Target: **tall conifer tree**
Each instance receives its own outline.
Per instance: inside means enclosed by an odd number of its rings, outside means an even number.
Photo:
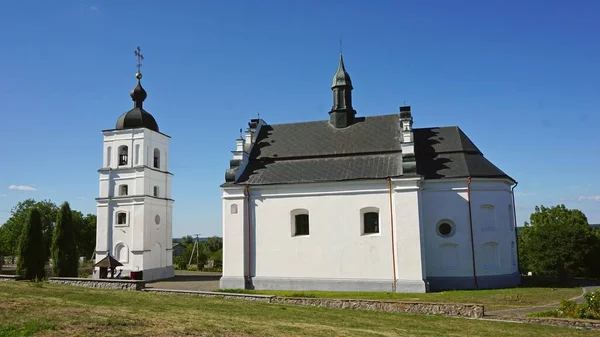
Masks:
[[[72,213],[68,202],[64,202],[61,206],[57,219],[53,233],[51,252],[53,267],[53,276],[62,277],[78,277],[78,264],[77,249],[75,239],[72,217]]]
[[[45,277],[45,267],[46,257],[42,227],[42,222],[40,213],[37,208],[32,208],[29,212],[26,222],[21,233],[18,248],[18,254],[17,273],[26,279],[41,279]]]

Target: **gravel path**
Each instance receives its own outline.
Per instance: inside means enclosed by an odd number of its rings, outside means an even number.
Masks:
[[[491,319],[493,316],[504,317],[519,317],[521,318],[526,317],[526,314],[535,312],[548,311],[557,308],[560,304],[560,302],[556,302],[541,306],[523,307],[524,308],[509,309],[499,310],[495,311],[485,312],[485,316],[490,316]],[[582,294],[569,300],[575,301],[579,304],[583,303],[583,294],[588,292],[592,292],[600,287],[597,286],[589,286],[585,287],[582,287]]]
[[[219,280],[222,273],[197,272],[179,271],[175,271],[175,277],[170,279],[147,283],[146,288],[166,289],[177,290],[211,291],[219,288]]]

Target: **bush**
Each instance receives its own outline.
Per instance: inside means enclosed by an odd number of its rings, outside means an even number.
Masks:
[[[17,267],[17,274],[24,278],[29,280],[38,279],[43,279],[45,276],[45,266],[46,258],[40,211],[36,208],[33,208],[29,211],[27,221],[23,228],[19,242],[18,248]]]
[[[53,263],[53,275],[60,277],[78,277],[78,265],[79,261],[77,251],[72,218],[72,213],[68,203],[64,202],[61,207],[57,217],[56,224],[54,228],[52,240],[51,254]]]
[[[196,265],[188,265],[186,268],[186,270],[191,271],[198,271],[198,266]]]
[[[591,293],[584,294],[584,304],[577,304],[576,302],[568,300],[562,300],[560,304],[559,308],[550,311],[535,313],[527,316],[540,317],[574,318],[579,319],[600,319],[600,289],[599,289]]]

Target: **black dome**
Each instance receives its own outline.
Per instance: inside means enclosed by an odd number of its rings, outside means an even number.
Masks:
[[[153,116],[142,108],[137,107],[121,115],[118,119],[116,125],[116,129],[125,129],[142,128],[147,128],[154,131],[159,132],[159,128],[157,123]]]
[[[117,121],[116,125],[116,129],[122,129],[145,128],[158,132],[160,131],[157,123],[153,116],[142,108],[143,106],[143,102],[147,97],[147,93],[141,85],[142,74],[138,72],[135,77],[138,79],[137,86],[131,90],[130,95],[134,103],[134,108],[131,110],[121,115]]]

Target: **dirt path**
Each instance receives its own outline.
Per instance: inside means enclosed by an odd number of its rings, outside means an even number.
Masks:
[[[541,306],[535,306],[519,308],[499,310],[495,311],[485,312],[485,317],[489,316],[491,319],[495,316],[504,317],[519,317],[521,318],[526,317],[526,314],[535,312],[548,311],[557,308],[560,304],[560,302],[556,302],[548,304]],[[574,297],[568,300],[576,301],[579,304],[583,303],[583,294],[588,292],[592,292],[600,287],[597,286],[590,286],[586,287],[582,287],[582,294],[578,296]]]

